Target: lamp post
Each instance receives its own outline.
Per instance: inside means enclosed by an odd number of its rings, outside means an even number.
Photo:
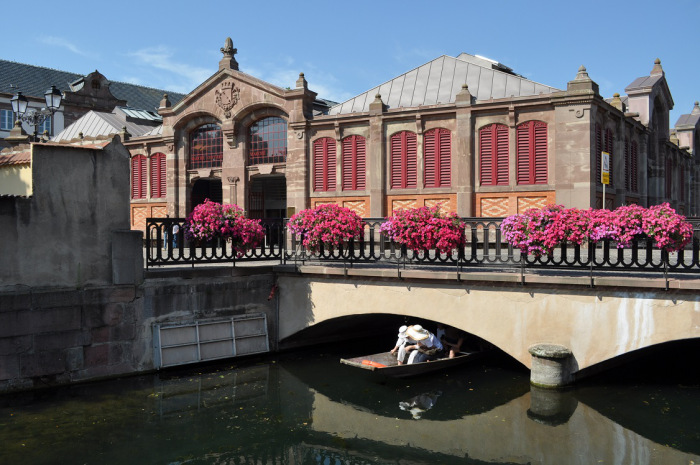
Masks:
[[[20,92],[13,96],[11,100],[12,109],[17,116],[17,121],[23,121],[34,127],[34,131],[32,137],[34,141],[38,140],[37,131],[37,127],[41,125],[46,119],[54,114],[60,108],[62,97],[62,92],[53,85],[44,94],[46,107],[41,109],[28,109],[28,99]]]

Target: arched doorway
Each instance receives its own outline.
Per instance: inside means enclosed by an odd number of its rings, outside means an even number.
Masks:
[[[250,218],[284,218],[286,214],[286,180],[284,176],[266,176],[262,177],[256,177],[251,180],[248,198],[248,214]]]
[[[214,202],[222,203],[223,196],[222,193],[222,184],[221,179],[198,179],[192,187],[190,199],[191,203],[190,212],[198,205],[203,203],[206,199],[208,199]]]

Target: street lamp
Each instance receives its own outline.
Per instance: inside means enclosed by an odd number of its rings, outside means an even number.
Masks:
[[[47,118],[51,116],[59,109],[62,98],[62,92],[53,85],[44,94],[46,106],[40,110],[34,109],[28,110],[28,99],[20,92],[13,96],[11,100],[12,109],[17,116],[17,120],[26,122],[34,127],[33,139],[37,141],[37,127],[41,125]]]

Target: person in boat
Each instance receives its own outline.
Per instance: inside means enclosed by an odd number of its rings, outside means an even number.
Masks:
[[[413,345],[417,343],[409,337],[408,332],[409,327],[405,326],[405,325],[399,328],[399,338],[397,341],[397,345],[395,348],[396,352],[392,349],[391,353],[397,353],[397,361],[400,366],[407,363],[410,353],[406,348]]]
[[[449,352],[449,358],[453,358],[460,353],[462,345],[464,341],[464,332],[455,327],[449,326],[444,326],[444,333],[440,339],[441,342],[445,350]]]
[[[416,343],[405,347],[406,351],[410,353],[408,364],[419,363],[435,358],[443,350],[443,346],[437,337],[429,331],[420,325],[412,325],[407,330],[407,335]]]
[[[394,348],[390,352],[392,355],[397,353],[401,347],[405,346],[408,342],[408,338],[406,332],[409,326],[403,325],[399,328],[397,341]]]

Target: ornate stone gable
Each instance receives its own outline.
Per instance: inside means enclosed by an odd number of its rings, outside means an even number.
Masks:
[[[237,87],[233,81],[224,81],[215,92],[216,98],[216,103],[224,112],[225,118],[231,118],[231,111],[235,105],[240,101],[240,88]]]

